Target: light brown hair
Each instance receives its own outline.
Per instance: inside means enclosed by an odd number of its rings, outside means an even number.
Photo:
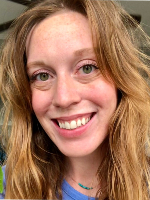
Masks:
[[[6,188],[6,198],[12,199],[54,199],[62,197],[61,190],[61,185],[65,168],[63,161],[64,157],[47,135],[41,127],[32,110],[30,84],[26,70],[26,57],[25,53],[26,47],[26,40],[33,26],[52,14],[63,9],[69,9],[81,13],[87,17],[90,23],[93,36],[93,43],[98,64],[100,71],[108,80],[111,78],[115,84],[118,90],[118,107],[111,120],[108,139],[108,152],[103,167],[99,166],[98,175],[105,169],[107,181],[107,197],[111,200],[148,200],[149,174],[149,158],[146,153],[145,145],[148,141],[150,113],[150,89],[146,79],[142,74],[149,76],[148,64],[150,60],[139,48],[135,39],[136,34],[141,35],[142,38],[148,45],[149,39],[143,32],[139,25],[118,5],[112,1],[86,0],[41,0],[20,16],[16,21],[1,53],[0,70],[0,92],[5,108],[5,114],[3,132],[6,136],[6,128],[9,118],[12,122],[11,133],[8,140],[6,177],[7,183]]]

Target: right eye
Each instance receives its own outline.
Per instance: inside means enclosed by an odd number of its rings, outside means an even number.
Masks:
[[[34,87],[40,90],[46,90],[50,89],[52,85],[54,80],[55,80],[55,75],[51,72],[47,70],[47,71],[42,69],[42,70],[37,71],[32,74],[32,76],[29,76],[30,81],[30,85],[33,87]]]
[[[43,82],[46,81],[50,79],[50,74],[46,72],[38,72],[40,73],[34,74],[32,75],[31,80],[34,81],[39,81]]]

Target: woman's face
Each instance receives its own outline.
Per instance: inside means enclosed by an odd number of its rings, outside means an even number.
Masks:
[[[67,156],[79,157],[88,155],[95,152],[107,136],[109,121],[116,108],[117,102],[117,92],[114,84],[107,81],[98,70],[96,59],[93,48],[92,37],[88,21],[84,16],[76,12],[68,11],[64,11],[55,14],[36,25],[30,34],[27,41],[27,71],[31,81],[32,99],[32,106],[37,118],[45,131],[61,152]]]

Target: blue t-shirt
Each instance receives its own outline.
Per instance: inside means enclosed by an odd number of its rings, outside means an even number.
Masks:
[[[92,200],[96,200],[96,199],[92,197],[90,198],[87,196],[79,192],[69,185],[69,184],[64,178],[62,185],[62,193],[63,199],[61,200],[90,200],[88,199]],[[0,194],[0,199],[4,199],[5,197],[6,182],[5,177],[5,167],[7,166],[3,166],[2,168],[3,172],[3,182],[4,190],[2,194]]]
[[[62,190],[63,200],[96,200],[96,198],[92,197],[89,198],[89,197],[79,192],[69,185],[69,184],[64,178],[62,186]]]

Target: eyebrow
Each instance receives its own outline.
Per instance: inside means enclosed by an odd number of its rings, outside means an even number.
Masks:
[[[81,56],[88,53],[89,54],[95,54],[95,52],[93,48],[82,48],[84,49],[80,49],[74,52],[75,55],[77,56]]]
[[[75,56],[77,57],[81,57],[87,54],[90,54],[95,55],[94,49],[92,48],[84,48],[82,49],[76,50],[74,53]],[[27,63],[27,68],[30,69],[28,68],[41,65],[44,66],[48,66],[42,61],[35,61],[33,62]]]
[[[41,65],[43,66],[47,66],[46,65],[43,61],[35,61],[33,62],[27,63],[27,68],[28,68]]]

